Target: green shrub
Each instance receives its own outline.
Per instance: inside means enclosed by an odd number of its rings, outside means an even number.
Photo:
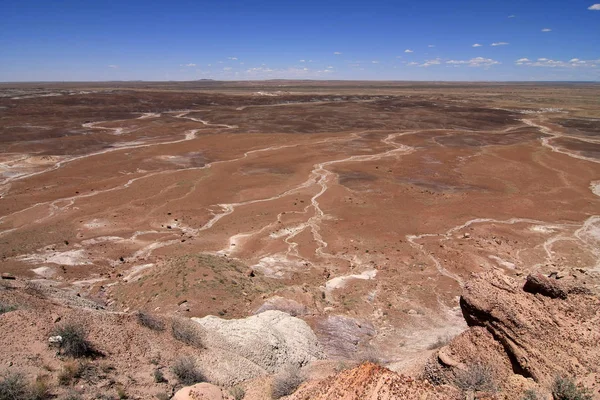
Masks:
[[[13,311],[17,309],[15,306],[6,304],[0,303],[0,314],[2,314]]]
[[[52,336],[60,336],[63,340],[59,343],[59,347],[63,355],[69,356],[77,358],[84,357],[94,353],[93,347],[87,339],[87,332],[83,326],[83,325],[76,323],[66,323],[56,328],[53,332]]]
[[[552,387],[552,394],[554,400],[593,400],[593,395],[591,390],[582,386],[579,386],[574,383],[573,379],[565,376],[557,376],[554,381]]]
[[[164,377],[164,376],[163,372],[160,369],[156,368],[153,373],[154,381],[157,383],[165,383],[169,381]]]

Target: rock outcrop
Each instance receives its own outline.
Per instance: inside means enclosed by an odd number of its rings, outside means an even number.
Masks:
[[[309,382],[304,384],[292,395],[287,399],[292,400],[327,400],[331,399],[344,400],[391,400],[395,399],[412,400],[455,400],[462,399],[460,391],[450,386],[435,386],[425,381],[415,379],[400,375],[385,368],[371,363],[366,363],[353,369],[344,371],[332,377],[316,382]]]
[[[526,280],[510,278],[497,270],[475,275],[466,285],[460,302],[464,317],[471,328],[437,351],[425,368],[424,377],[443,383],[452,383],[461,372],[477,364],[490,366],[489,378],[503,391],[515,391],[519,385],[524,389],[533,385],[546,392],[557,375],[570,376],[599,392],[600,380],[600,300],[583,286],[573,282],[567,282],[537,274],[528,276]]]

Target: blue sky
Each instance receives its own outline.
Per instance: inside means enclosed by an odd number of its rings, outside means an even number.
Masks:
[[[597,0],[419,0],[373,0],[369,1],[301,0],[194,0],[151,1],[125,0],[0,0],[0,81],[79,80],[190,80],[206,78],[234,80],[283,78],[304,79],[465,80],[600,80],[600,5]]]

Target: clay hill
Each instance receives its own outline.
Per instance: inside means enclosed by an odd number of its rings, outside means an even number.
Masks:
[[[106,311],[93,302],[63,291],[55,291],[16,279],[3,279],[0,294],[3,312],[0,316],[0,352],[4,368],[21,373],[22,382],[35,382],[33,386],[59,398],[168,398],[184,384],[200,380],[209,382],[179,390],[173,399],[270,399],[275,391],[283,397],[296,400],[321,399],[551,399],[600,399],[600,301],[597,282],[587,275],[558,277],[532,274],[525,278],[509,277],[498,271],[488,271],[473,276],[465,285],[460,305],[469,329],[434,351],[425,362],[399,373],[368,361],[360,364],[325,361],[318,338],[305,322],[281,311],[269,310],[248,318],[228,321],[215,317],[197,319]],[[69,324],[83,328],[89,346],[84,354],[69,354],[65,343],[56,342],[56,333]],[[561,397],[557,390],[570,391],[579,397]],[[0,399],[11,399],[2,392],[6,385],[6,377],[0,388]]]

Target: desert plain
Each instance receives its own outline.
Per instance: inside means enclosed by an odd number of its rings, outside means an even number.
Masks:
[[[327,360],[377,360],[396,372],[408,369],[425,359],[440,340],[445,341],[468,329],[458,301],[471,274],[492,270],[517,279],[533,272],[562,277],[570,274],[593,283],[600,275],[600,85],[591,83],[450,83],[274,81],[259,82],[132,82],[0,84],[0,269],[5,275],[32,282],[38,290],[59,291],[115,313],[143,312],[201,318],[211,315],[230,321],[277,309],[305,321],[314,333]]]

